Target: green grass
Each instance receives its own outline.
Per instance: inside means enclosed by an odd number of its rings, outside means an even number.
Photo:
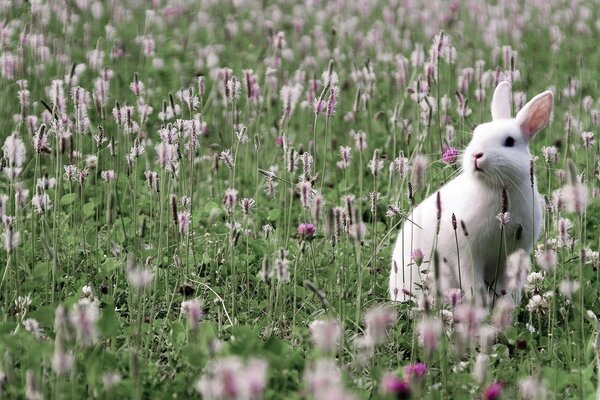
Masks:
[[[195,383],[212,368],[210,362],[230,356],[262,358],[269,363],[264,399],[297,399],[311,397],[303,376],[317,360],[331,359],[343,373],[343,387],[360,399],[386,398],[379,388],[384,373],[391,371],[402,377],[405,365],[424,361],[429,369],[424,381],[410,383],[415,398],[478,398],[493,381],[504,383],[502,398],[518,398],[519,382],[529,376],[541,377],[551,398],[597,398],[600,372],[599,324],[586,312],[600,313],[598,258],[586,264],[580,256],[584,249],[599,250],[600,206],[596,198],[600,173],[600,140],[586,150],[579,133],[598,130],[590,111],[581,106],[586,95],[593,98],[591,110],[599,110],[597,30],[595,3],[585,5],[592,15],[584,20],[583,5],[575,7],[572,21],[568,19],[569,2],[552,2],[546,16],[530,3],[494,14],[489,6],[474,11],[461,1],[457,12],[440,24],[434,21],[450,13],[423,5],[405,8],[378,1],[362,10],[352,2],[309,7],[291,2],[183,2],[169,11],[163,3],[156,10],[156,21],[132,1],[104,5],[100,18],[70,2],[58,8],[77,18],[63,26],[55,9],[47,20],[29,2],[1,4],[3,26],[13,31],[0,41],[0,60],[10,54],[20,57],[14,77],[0,73],[0,114],[2,143],[14,132],[27,146],[21,174],[13,182],[2,173],[0,192],[8,196],[1,213],[15,217],[12,229],[21,235],[18,247],[0,251],[0,339],[2,394],[8,398],[26,397],[26,372],[34,373],[36,390],[46,398],[189,398],[197,395]],[[402,154],[412,162],[418,153],[429,158],[424,186],[414,188],[415,206],[458,172],[458,165],[446,166],[440,158],[446,128],[440,128],[440,99],[445,95],[452,99],[447,114],[456,134],[452,145],[462,150],[469,142],[473,126],[490,120],[491,81],[482,104],[475,100],[476,79],[465,94],[473,113],[464,119],[457,114],[456,85],[462,70],[484,59],[484,72],[510,69],[502,60],[502,45],[510,45],[518,53],[513,62],[522,77],[513,84],[513,92],[523,91],[528,99],[549,87],[555,90],[554,121],[531,142],[540,192],[552,201],[552,192],[566,184],[555,175],[561,169],[566,177],[571,159],[590,195],[588,208],[579,214],[547,209],[545,228],[538,243],[557,238],[556,220],[570,218],[575,246],[558,248],[557,272],[546,275],[535,292],[525,292],[511,327],[499,333],[489,351],[488,371],[479,383],[472,374],[480,346],[471,338],[462,354],[455,354],[458,333],[448,327],[435,354],[427,355],[419,345],[415,330],[420,317],[406,304],[388,302],[388,278],[392,248],[400,225],[411,207],[407,194],[410,175],[402,178],[389,170],[390,161]],[[93,70],[85,56],[93,48],[105,52],[102,64],[113,73],[105,107],[90,99],[88,106],[89,132],[78,133],[76,111],[65,83],[66,109],[61,113],[47,89],[53,80],[68,77],[74,65],[87,63],[76,84],[91,93],[101,70]],[[443,29],[457,53],[456,63],[441,62],[429,92],[437,111],[423,117],[408,88],[422,87],[424,68],[410,65],[415,43],[423,45],[426,61],[433,36]],[[364,312],[383,305],[399,314],[388,330],[389,336],[364,363],[354,341],[365,335]],[[330,69],[338,75],[340,90],[335,115],[315,117],[311,106],[303,107],[311,81]],[[311,342],[309,322],[320,319],[336,319],[343,333],[335,356],[320,353]],[[93,291],[89,299],[99,311],[93,343],[87,344],[72,321],[87,284]],[[205,122],[208,130],[192,153],[175,117],[162,122],[157,115],[173,102],[182,108],[178,118]],[[306,176],[325,201],[320,216],[303,207],[297,184],[303,172],[302,154],[312,153],[313,164]],[[27,125],[13,116],[36,116],[40,127],[47,106],[68,128],[49,119],[45,127],[50,152],[36,154]],[[342,229],[334,235],[334,207],[347,208],[347,195],[355,196],[353,218],[363,221],[367,230],[359,241]],[[112,119],[112,108],[143,103],[154,109],[145,122],[132,113],[140,132],[128,133]],[[183,135],[172,144],[179,165],[175,174],[155,163],[162,126]],[[229,67],[242,85],[238,100],[223,100],[219,67]],[[290,118],[282,121],[281,87],[301,83],[301,97]],[[197,331],[191,329],[181,311],[182,301],[200,298],[204,315]],[[59,343],[74,356],[73,366],[62,376],[51,365]],[[256,104],[247,98],[243,69],[251,69],[257,74],[261,98]],[[98,157],[82,184],[65,179],[65,165],[84,170],[87,156]],[[151,271],[154,277],[146,289],[136,289],[127,276],[138,267]],[[261,279],[261,271],[283,267],[280,249],[287,251],[288,280]],[[523,15],[523,25],[489,33],[490,24],[501,16],[512,21]],[[181,232],[173,219],[173,198],[178,212],[190,211],[190,233]],[[570,300],[558,293],[558,284],[569,277],[582,285]],[[40,34],[49,56],[43,57],[18,36]],[[547,310],[537,313],[526,310],[530,298],[537,293],[548,298]],[[154,56],[145,56],[135,37],[150,33],[155,41]],[[407,83],[396,84],[396,55],[407,57]],[[46,213],[37,213],[30,199],[45,192],[53,204]],[[31,101],[23,111],[19,104],[17,79],[26,79]],[[175,94],[190,87],[200,102],[192,111]],[[338,169],[339,145],[353,148],[349,169]],[[544,163],[541,148],[557,144],[559,163]],[[237,189],[237,205],[230,212],[222,202],[227,188]],[[362,153],[357,150],[350,132],[365,131],[368,146]],[[310,239],[297,234],[299,223],[314,223],[317,232]],[[136,72],[145,86],[142,101],[129,88]],[[133,145],[144,144],[146,150],[129,165],[125,158]],[[22,321],[34,318],[44,330],[36,339]],[[110,389],[102,381],[107,371],[121,375],[121,381]],[[274,196],[266,196],[266,172],[274,167]],[[240,204],[242,198],[254,198],[257,206],[245,217]],[[159,179],[158,192],[147,184],[144,172],[155,171]],[[57,178],[53,188],[35,189],[38,178]],[[574,97],[562,94],[571,78],[580,81]],[[271,44],[278,31],[285,32],[286,45],[282,50]],[[66,322],[55,324],[55,311],[60,304],[67,310]],[[553,54],[551,29],[559,29],[563,39]],[[218,155],[230,149],[236,167],[228,167]],[[373,158],[385,163],[376,176],[368,168]],[[115,182],[103,182],[100,172],[114,170]],[[298,154],[296,171],[287,170],[290,154]],[[249,142],[238,141],[239,124],[244,124]],[[386,217],[388,204],[400,208],[400,216]],[[315,95],[326,100],[330,90],[319,84]],[[97,147],[93,137],[102,130],[108,141]],[[197,76],[206,77],[206,92],[198,93]],[[26,202],[16,202],[15,192],[29,190]],[[19,296],[29,296],[30,305],[18,306]],[[107,37],[105,25],[114,26],[114,38]],[[541,270],[532,255],[532,272]],[[284,134],[287,142],[283,147],[276,139]],[[372,206],[370,192],[380,193]],[[265,225],[273,227],[268,236],[262,231]],[[410,136],[399,121],[410,124]],[[161,16],[181,7],[171,18]],[[374,81],[363,78],[373,72]]]

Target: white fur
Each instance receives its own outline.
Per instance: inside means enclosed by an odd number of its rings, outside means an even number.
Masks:
[[[500,294],[505,288],[505,273],[506,256],[521,248],[529,254],[540,233],[543,222],[541,200],[535,181],[532,189],[530,181],[530,153],[527,145],[534,134],[548,123],[552,107],[552,93],[548,91],[536,96],[519,112],[516,118],[510,118],[510,85],[505,81],[498,85],[492,101],[493,121],[476,127],[470,143],[464,152],[462,173],[439,189],[441,204],[440,232],[436,235],[437,219],[436,192],[427,198],[412,211],[400,232],[394,248],[389,286],[392,300],[403,301],[420,295],[420,285],[426,273],[434,272],[433,253],[435,247],[439,256],[439,285],[432,287],[443,294],[447,289],[461,287],[466,297],[484,302],[493,293]],[[502,209],[502,189],[506,185],[509,204],[510,220],[504,229],[502,240],[500,222],[496,217]],[[425,254],[423,263],[419,269],[411,258],[411,251],[418,248]],[[504,146],[507,136],[513,137],[515,142],[513,147]],[[476,163],[483,171],[476,171],[473,154],[483,153]],[[458,228],[455,234],[452,224],[452,213],[456,216]],[[465,236],[460,224],[461,219],[465,223],[469,236]],[[515,295],[518,300],[520,294],[519,290]],[[521,229],[520,240],[516,237]]]

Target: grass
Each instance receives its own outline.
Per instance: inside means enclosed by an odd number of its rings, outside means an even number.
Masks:
[[[585,146],[580,134],[598,127],[597,14],[592,1],[576,5],[556,0],[539,8],[532,4],[483,6],[474,11],[467,3],[403,6],[394,2],[298,4],[294,2],[157,2],[153,9],[137,2],[68,2],[64,5],[17,1],[0,3],[0,111],[2,144],[20,138],[26,155],[4,153],[0,190],[3,227],[4,250],[0,251],[0,388],[6,398],[187,398],[196,396],[199,377],[210,383],[232,371],[239,390],[250,382],[265,385],[254,392],[212,398],[342,398],[341,392],[361,399],[395,397],[380,389],[388,371],[404,381],[415,398],[493,398],[491,384],[502,382],[502,398],[547,398],[585,398],[597,398],[600,377],[597,313],[600,309],[598,255],[600,141]],[[392,246],[408,211],[458,172],[460,163],[442,163],[442,146],[466,147],[473,127],[489,120],[494,74],[513,71],[513,93],[523,92],[528,99],[549,87],[555,91],[554,121],[531,143],[539,189],[549,203],[539,244],[548,242],[558,258],[556,272],[542,272],[538,257],[531,255],[530,281],[508,327],[495,333],[490,346],[479,343],[492,318],[488,314],[476,323],[476,335],[461,337],[460,324],[446,323],[435,352],[421,347],[417,333],[422,316],[407,304],[388,302],[388,279]],[[422,61],[414,65],[411,58],[428,60],[433,37],[442,32],[456,52],[451,63],[443,59],[428,80]],[[309,324],[316,320],[334,320],[341,333],[333,354],[314,345]],[[557,205],[554,192],[568,183],[583,185],[590,200],[576,212]],[[334,113],[314,114],[312,100],[330,101],[333,86],[340,88]],[[388,168],[399,155],[406,158],[411,170],[402,175]],[[426,375],[408,377],[405,366],[426,363]],[[533,397],[526,397],[520,385],[525,378],[537,379]],[[351,147],[347,169],[338,168],[340,146]],[[544,162],[543,146],[557,147],[557,163]],[[71,89],[84,88],[88,101],[76,106]],[[25,80],[30,101],[19,103],[19,79]],[[438,304],[431,315],[448,317],[456,309]],[[457,97],[458,82],[472,73],[470,85]],[[136,80],[144,83],[141,95],[129,89]],[[65,99],[49,88],[59,79]],[[424,162],[421,184],[412,166]],[[572,222],[567,234],[560,230],[562,217]],[[460,98],[473,113],[459,115]],[[388,332],[373,344],[376,327]],[[483,77],[476,71],[477,60],[484,60]],[[477,101],[477,88],[486,92],[485,101]],[[569,281],[580,287],[567,297]],[[145,118],[140,111],[146,104],[153,108]],[[264,380],[259,359],[268,365]],[[16,177],[9,177],[13,167],[21,168]]]

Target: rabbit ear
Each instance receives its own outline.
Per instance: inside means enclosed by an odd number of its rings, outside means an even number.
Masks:
[[[553,93],[548,90],[536,96],[525,105],[518,113],[516,117],[517,124],[520,128],[523,135],[527,140],[531,140],[535,134],[543,128],[549,123],[553,107]]]
[[[508,81],[502,81],[497,85],[493,95],[491,106],[492,120],[509,119],[511,118],[510,103],[510,94],[511,86]]]

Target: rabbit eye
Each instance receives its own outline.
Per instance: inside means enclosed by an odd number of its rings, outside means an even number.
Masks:
[[[506,147],[513,147],[515,143],[515,139],[514,138],[509,136],[509,137],[506,138],[504,145]]]

